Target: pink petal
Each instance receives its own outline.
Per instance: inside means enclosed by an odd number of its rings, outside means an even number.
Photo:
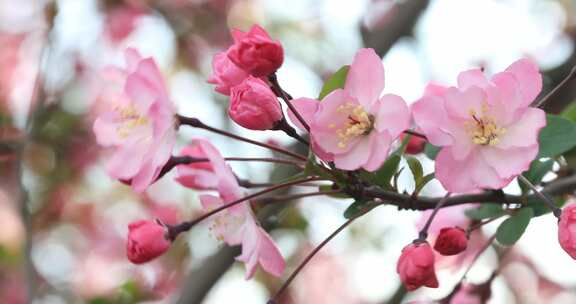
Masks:
[[[94,122],[93,129],[94,134],[95,132],[96,139],[99,144],[103,146],[110,146],[117,145],[123,142],[122,138],[119,137],[118,133],[118,129],[119,125],[109,120],[103,115],[99,116]]]
[[[298,112],[309,125],[313,119],[314,114],[317,112],[320,103],[318,100],[307,98],[300,98],[290,101],[294,106]],[[293,112],[288,109],[288,116],[291,122],[299,128],[299,129],[304,131],[305,129],[294,114]]]
[[[392,138],[395,138],[405,130],[409,128],[411,116],[410,111],[404,100],[399,96],[391,94],[386,94],[373,106],[372,113],[375,114],[375,129],[379,131],[379,132],[386,131],[390,134]]]
[[[142,165],[148,150],[141,145],[137,144],[137,140],[133,139],[130,144],[124,145],[119,147],[107,162],[107,171],[112,178],[121,179],[131,179],[138,171]]]
[[[482,111],[482,107],[486,100],[486,96],[483,90],[477,87],[469,87],[467,90],[461,91],[455,88],[449,88],[446,92],[444,96],[445,103],[444,104],[448,115],[457,119],[468,120],[472,118],[472,113],[476,113],[476,115],[481,115]]]
[[[364,136],[360,136],[359,140],[353,144],[349,144],[350,148],[346,153],[342,154],[336,154],[334,157],[334,162],[337,168],[345,170],[353,170],[357,169],[361,167],[368,162],[372,152],[372,143],[369,137]]]
[[[542,77],[539,71],[539,67],[532,61],[528,59],[524,58],[517,61],[508,67],[505,71],[511,73],[515,76],[518,83],[520,87],[522,93],[523,99],[522,105],[526,106],[533,102],[542,89]]]
[[[475,153],[471,159],[469,160],[471,165],[470,172],[478,189],[500,189],[506,186],[514,178],[504,178],[500,176],[497,172],[485,159],[481,153]]]
[[[369,140],[371,141],[370,146],[372,147],[370,157],[367,161],[363,166],[364,169],[368,171],[374,171],[380,168],[381,166],[387,158],[389,154],[390,147],[392,142],[391,138],[387,132],[381,133],[373,131],[369,136]]]
[[[448,87],[439,84],[433,83],[431,82],[430,84],[429,82],[425,88],[424,93],[425,96],[429,95],[436,96],[441,96],[445,93],[448,88]]]
[[[136,69],[137,65],[142,59],[142,57],[138,51],[134,48],[127,48],[124,54],[126,63],[126,68],[128,72],[132,72]]]
[[[157,98],[157,93],[150,82],[146,79],[136,74],[131,74],[127,77],[124,90],[129,98],[130,98],[137,111],[142,114],[147,113],[150,108]]]
[[[504,150],[500,149],[497,147],[484,147],[481,151],[482,155],[485,160],[498,174],[502,178],[508,178],[515,177],[530,167],[530,164],[535,158],[538,153],[538,144],[532,145],[534,146],[519,148],[511,148]]]
[[[154,182],[159,172],[159,168],[154,166],[150,160],[146,160],[143,164],[139,169],[136,175],[134,175],[131,181],[131,186],[134,191],[138,193],[144,192],[148,186]]]
[[[358,102],[366,108],[370,108],[373,103],[376,102],[384,87],[384,70],[381,59],[375,52],[374,50],[365,48],[366,49],[361,49],[357,52],[348,72],[345,86],[345,90],[358,99]]]
[[[461,72],[458,76],[458,86],[461,90],[465,90],[473,86],[483,88],[490,84],[489,83],[484,74],[480,69],[472,69],[467,71]]]
[[[497,147],[503,149],[514,147],[524,147],[531,146],[538,143],[538,136],[540,131],[546,124],[546,113],[540,109],[534,108],[527,108],[521,118],[513,124],[506,127],[506,133],[499,137],[500,141]]]
[[[454,141],[445,128],[446,124],[450,119],[446,114],[443,103],[443,101],[440,97],[432,96],[424,96],[411,106],[413,116],[416,124],[419,128],[426,135],[429,142],[434,145],[439,146],[444,146],[449,145]]]
[[[473,191],[477,189],[470,171],[470,162],[468,159],[459,161],[453,158],[450,147],[442,149],[437,156],[435,162],[435,172],[436,176],[446,190],[450,192],[461,193]]]
[[[496,121],[499,125],[505,126],[514,121],[517,120],[525,108],[521,105],[522,101],[521,91],[515,78],[511,73],[504,72],[495,75],[492,79],[494,86],[487,87],[486,91],[488,95],[488,100],[490,104],[490,115],[494,117]]]
[[[267,232],[260,227],[258,227],[260,235],[259,258],[259,262],[263,269],[267,272],[274,276],[279,277],[283,274],[285,267],[285,261],[276,245]]]

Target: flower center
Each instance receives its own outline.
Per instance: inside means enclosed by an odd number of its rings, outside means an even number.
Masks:
[[[147,117],[141,116],[133,106],[129,106],[125,107],[119,107],[114,109],[120,114],[119,125],[116,130],[120,138],[124,138],[128,137],[131,133],[133,129],[139,126],[146,125],[149,121]]]
[[[493,118],[487,114],[487,108],[483,107],[481,115],[477,115],[476,110],[470,110],[470,114],[473,119],[465,122],[465,127],[468,133],[469,133],[474,144],[483,145],[497,145],[500,141],[499,137],[506,133],[506,129],[498,126]]]
[[[343,149],[346,148],[349,141],[358,136],[368,135],[373,128],[374,122],[374,117],[366,112],[364,108],[360,105],[355,105],[351,102],[347,102],[336,109],[338,113],[348,113],[348,118],[343,127],[336,130],[336,133],[340,140],[338,143],[338,147]],[[333,125],[329,127],[334,127]]]

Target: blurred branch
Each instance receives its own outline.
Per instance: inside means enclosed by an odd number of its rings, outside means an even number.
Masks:
[[[369,29],[363,24],[360,29],[365,47],[373,47],[379,56],[383,57],[400,38],[411,35],[414,27],[423,11],[427,8],[430,0],[407,0],[405,1],[399,1],[390,8],[381,19],[373,28]]]
[[[541,96],[547,95],[565,79],[567,75],[570,75],[573,68],[576,64],[576,31],[568,34],[572,41],[574,50],[570,56],[562,64],[555,68],[543,72],[544,76],[545,87],[542,91]],[[550,100],[547,100],[545,105],[543,105],[543,109],[548,113],[552,113],[556,114],[561,112],[576,99],[576,82],[572,78],[571,80],[554,92],[554,96],[551,96]]]

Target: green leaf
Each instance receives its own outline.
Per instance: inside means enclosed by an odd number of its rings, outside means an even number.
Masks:
[[[481,220],[485,219],[492,218],[502,215],[505,213],[501,205],[488,203],[485,203],[478,207],[479,208],[467,209],[465,212],[466,216],[474,220]]]
[[[430,173],[422,177],[422,178],[415,188],[415,193],[418,194],[424,187],[424,186],[435,178],[435,174],[434,173]]]
[[[510,217],[500,224],[497,230],[496,234],[496,238],[500,244],[510,246],[517,242],[525,231],[531,219],[534,215],[534,212],[532,208],[522,208]]]
[[[385,187],[390,187],[390,181],[391,179],[397,171],[401,159],[400,155],[394,154],[388,158],[384,163],[380,169],[375,173],[375,183],[380,186]]]
[[[419,184],[423,176],[423,169],[421,164],[418,159],[417,159],[413,157],[406,157],[406,160],[411,171],[414,177],[415,184]]]
[[[432,160],[436,160],[435,159],[440,150],[440,147],[435,146],[429,143],[426,143],[424,151],[425,155]]]
[[[565,118],[555,115],[547,114],[547,126],[540,131],[539,138],[540,150],[537,158],[548,157],[554,157],[568,151],[576,146],[576,123],[573,122]]]
[[[356,201],[350,205],[344,212],[343,216],[347,219],[349,219],[358,216],[367,212],[380,205],[382,204],[377,203],[373,202],[375,201]]]
[[[324,84],[319,95],[318,99],[321,100],[333,91],[339,88],[343,88],[345,84],[346,78],[350,67],[349,65],[345,65],[335,72],[331,76]]]
[[[561,116],[570,120],[574,122],[576,122],[576,103],[573,102],[573,103],[564,110],[561,114]]]
[[[526,177],[531,183],[536,185],[539,184],[545,175],[552,170],[554,164],[554,160],[550,159],[543,161],[536,159],[531,164],[529,170],[523,173],[524,177]],[[530,188],[520,181],[518,181],[520,187],[523,193],[527,192]]]

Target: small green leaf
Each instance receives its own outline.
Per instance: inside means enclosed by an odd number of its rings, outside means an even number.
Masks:
[[[561,114],[561,116],[570,120],[574,122],[576,122],[576,104],[575,102],[571,102],[573,103],[565,109]]]
[[[343,88],[345,84],[346,78],[350,67],[349,65],[345,65],[335,72],[331,76],[324,84],[319,95],[318,99],[321,100],[333,91],[339,88]]]
[[[419,184],[423,176],[423,169],[421,164],[418,159],[417,159],[413,157],[406,157],[406,160],[411,171],[414,177],[415,183],[415,184]]]
[[[401,157],[396,154],[394,154],[388,158],[382,166],[375,174],[375,183],[380,186],[385,187],[390,187],[390,181],[393,176],[397,172]]]
[[[540,131],[539,138],[540,150],[537,158],[548,157],[554,157],[568,151],[576,146],[576,123],[573,122],[565,118],[555,115],[547,114],[547,126]]]
[[[435,178],[435,174],[434,173],[430,173],[422,177],[422,178],[415,188],[415,193],[418,194],[424,187],[424,186]]]
[[[554,160],[550,159],[543,161],[536,159],[531,164],[529,170],[523,173],[523,176],[527,178],[531,183],[536,185],[539,184],[545,175],[552,170],[554,164]],[[518,181],[523,193],[527,192],[530,188],[520,181]]]
[[[496,234],[496,238],[500,244],[510,246],[517,242],[525,231],[531,219],[534,215],[534,212],[532,208],[522,208],[510,217],[501,223],[497,230]]]
[[[466,216],[474,220],[480,220],[497,217],[505,213],[501,205],[488,203],[483,203],[480,207],[471,209],[467,209],[465,212]]]
[[[375,201],[356,201],[350,205],[344,212],[343,216],[347,219],[349,219],[360,215],[367,212],[380,205],[382,204],[377,203],[373,202]]]
[[[425,155],[432,160],[435,160],[440,150],[440,147],[435,146],[429,143],[426,143],[424,151]]]

